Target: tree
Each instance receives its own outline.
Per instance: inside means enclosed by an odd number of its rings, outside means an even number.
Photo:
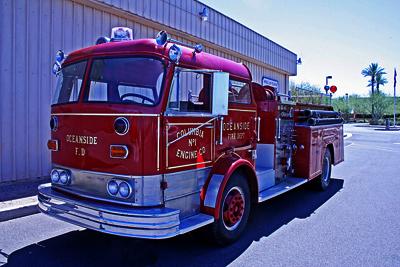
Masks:
[[[378,63],[371,63],[368,67],[363,69],[361,73],[364,77],[371,77],[371,78],[367,87],[371,87],[371,91],[373,95],[375,92],[376,77],[379,75],[380,76],[384,75],[386,73],[383,68],[378,65]]]
[[[323,102],[323,94],[321,94],[321,90],[319,86],[311,84],[308,82],[302,82],[298,84],[294,83],[295,82],[290,82],[289,86],[290,88],[290,92],[292,97],[296,102],[307,103],[318,104],[322,104]]]
[[[374,112],[372,113],[372,117],[373,121],[377,122],[381,119],[382,119],[386,109],[387,109],[390,104],[390,99],[387,98],[384,93],[378,93],[378,92],[373,95],[371,93],[370,100],[372,104],[375,108]]]
[[[382,75],[384,74],[377,74],[376,79],[376,85],[377,93],[380,93],[379,88],[380,85],[384,86],[384,85],[388,83],[388,80]]]
[[[371,77],[371,78],[367,87],[371,87],[371,97],[374,97],[375,93],[375,87],[377,79],[379,75],[382,82],[383,75],[386,74],[386,73],[383,68],[378,65],[378,63],[371,63],[368,67],[363,69],[361,73],[364,77]],[[376,120],[378,114],[375,114],[375,105],[376,101],[371,100],[372,113],[371,111],[372,117],[372,123],[375,124],[377,123],[377,118]],[[379,85],[377,85],[377,88],[379,88]]]

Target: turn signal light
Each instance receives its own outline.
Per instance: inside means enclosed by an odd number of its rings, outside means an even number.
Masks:
[[[113,158],[126,159],[128,156],[129,152],[127,146],[123,145],[111,145],[110,148],[110,157]]]
[[[48,140],[47,145],[48,149],[52,151],[58,151],[58,140]]]

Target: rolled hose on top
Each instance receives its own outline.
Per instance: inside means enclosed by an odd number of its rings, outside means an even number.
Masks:
[[[307,109],[303,111],[304,116],[310,118],[340,118],[341,116],[341,114],[339,112],[335,111],[317,110],[311,110]]]
[[[343,118],[309,118],[307,121],[308,124],[312,126],[323,125],[335,124],[339,124],[343,123]]]

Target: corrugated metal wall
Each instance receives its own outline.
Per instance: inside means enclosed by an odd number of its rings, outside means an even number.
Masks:
[[[287,90],[288,76],[296,73],[296,55],[210,8],[209,21],[202,23],[198,15],[204,5],[194,0],[171,1],[163,0],[107,0],[102,1],[68,0],[0,0],[0,7],[0,182],[48,176],[50,166],[50,155],[45,145],[49,137],[50,99],[55,83],[55,78],[50,74],[56,50],[61,49],[67,52],[93,44],[99,36],[109,35],[111,28],[115,26],[125,26],[133,28],[135,38],[154,37],[164,24],[177,30],[172,37],[192,43],[198,39],[207,39],[206,50],[211,53],[247,64],[252,71],[254,80],[260,82],[263,75],[278,80],[282,89]],[[196,40],[184,33],[194,36]]]

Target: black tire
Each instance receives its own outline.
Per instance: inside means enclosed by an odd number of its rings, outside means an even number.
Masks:
[[[214,222],[208,229],[210,233],[213,242],[219,245],[227,245],[238,239],[245,228],[248,220],[251,208],[250,190],[245,176],[239,173],[235,173],[229,180],[223,192],[221,206],[219,211],[219,219]],[[244,201],[242,215],[240,216],[241,211],[235,212],[236,208],[240,206],[240,201],[234,201],[240,198],[238,192]],[[234,225],[231,219],[224,219],[228,217],[226,214],[232,214],[231,215],[236,218],[241,217]],[[229,213],[228,208],[230,202],[233,211]],[[224,211],[226,213],[224,217]],[[239,207],[238,210],[241,210]]]
[[[315,184],[317,190],[321,191],[325,191],[329,186],[331,178],[332,164],[332,160],[330,150],[327,148],[322,159],[322,172],[320,176],[316,179]]]

